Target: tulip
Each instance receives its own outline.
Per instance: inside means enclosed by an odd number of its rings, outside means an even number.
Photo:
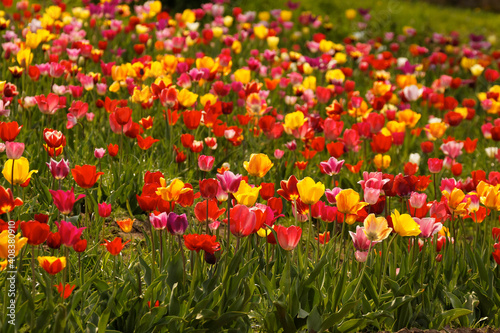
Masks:
[[[41,256],[37,258],[40,265],[45,271],[51,275],[54,275],[58,273],[63,270],[66,266],[66,257]]]
[[[170,212],[168,215],[167,222],[167,230],[173,235],[183,235],[186,230],[189,224],[187,219],[186,214],[178,215],[174,212]]]
[[[66,178],[70,171],[69,164],[68,160],[66,160],[62,159],[62,160],[58,162],[51,158],[50,164],[46,163],[54,179],[59,180]]]
[[[161,187],[158,187],[156,194],[160,196],[164,200],[171,202],[179,199],[180,195],[188,192],[193,190],[190,188],[186,188],[184,182],[178,179],[174,179],[169,186],[166,186],[166,182],[163,176],[160,180]]]
[[[235,193],[238,191],[242,177],[242,176],[238,174],[236,175],[230,171],[228,170],[221,175],[222,174],[217,174],[217,179],[218,179],[223,190],[228,193]]]
[[[408,214],[404,214],[400,215],[398,210],[394,210],[394,212],[391,216],[394,229],[395,232],[404,237],[407,236],[418,236],[421,232],[419,224]]]
[[[71,222],[62,221],[58,222],[55,222],[58,228],[58,232],[60,233],[61,239],[62,244],[63,244],[68,247],[72,247],[80,238],[83,232],[86,228],[87,227],[78,228],[71,223]]]
[[[252,154],[250,157],[250,161],[245,161],[243,164],[244,167],[251,176],[259,177],[260,178],[264,177],[267,173],[274,165],[270,160],[268,156],[264,154]]]
[[[59,285],[54,285],[54,287],[56,287],[58,291],[58,292],[63,299],[67,299],[71,294],[74,289],[75,289],[76,285],[65,284],[64,288],[62,283],[57,284]]]
[[[14,248],[14,255],[17,256],[20,250],[25,246],[28,241],[28,238],[22,237],[20,233],[13,238],[9,237],[9,230],[5,230],[0,233],[0,259],[8,259],[11,254],[13,244]]]
[[[164,230],[167,226],[168,214],[165,212],[159,213],[161,214],[156,215],[152,213],[149,218],[150,222],[156,230]]]
[[[41,223],[37,221],[30,221],[26,222],[21,222],[20,225],[22,232],[23,236],[25,236],[28,240],[28,244],[34,246],[39,245],[45,242],[50,232],[50,226],[45,223]]]
[[[24,157],[20,157],[18,160],[8,159],[5,164],[2,173],[6,179],[10,184],[17,185],[22,185],[30,180],[32,174],[38,172],[38,170],[33,170],[29,171],[29,161]]]
[[[467,213],[467,209],[470,201],[465,200],[465,195],[462,190],[454,187],[450,194],[447,190],[442,191],[443,196],[447,199],[447,203],[450,210],[453,214],[459,215],[463,215]],[[490,209],[491,207],[486,206]],[[497,200],[494,201],[497,202]]]
[[[96,148],[94,151],[94,156],[98,159],[102,159],[104,156],[106,152],[106,149],[102,148]]]
[[[15,198],[14,200],[13,194],[10,188],[6,189],[2,186],[0,184],[0,214],[3,214],[8,213],[14,210],[16,206],[20,206],[24,203],[23,202],[20,198]]]
[[[82,166],[76,165],[74,169],[70,170],[76,183],[82,188],[87,189],[91,188],[104,173],[102,172],[96,172],[96,165],[84,165]]]
[[[256,223],[256,214],[247,207],[239,204],[231,208],[230,217],[230,230],[232,234],[239,238],[248,236],[254,231]]]
[[[365,206],[369,204],[359,201],[360,197],[358,193],[351,189],[346,189],[348,190],[343,190],[337,194],[335,198],[337,203],[337,207],[339,212],[345,214],[355,214]]]
[[[281,189],[278,189],[277,192],[278,194],[288,201],[294,201],[298,199],[299,197],[299,192],[297,186],[298,182],[297,178],[293,175],[292,174],[287,181],[281,181],[280,183]]]
[[[365,235],[364,227],[357,226],[356,228],[356,232],[349,231],[349,233],[353,241],[353,244],[356,250],[361,251],[367,251],[370,246],[370,241],[367,237],[366,233]],[[373,242],[372,244],[371,246],[373,246]]]
[[[8,159],[12,159],[15,160],[19,159],[22,155],[24,151],[25,147],[25,143],[16,142],[12,142],[8,141],[5,145],[6,145],[6,154]]]
[[[199,252],[201,249],[208,253],[213,254],[220,250],[220,243],[216,241],[216,237],[214,234],[213,236],[202,234],[203,235],[195,234],[189,234],[183,236],[185,245],[189,250]]]
[[[287,133],[291,133],[292,130],[295,130],[299,128],[303,125],[304,125],[307,120],[307,118],[305,118],[304,113],[300,111],[296,111],[291,113],[290,113],[285,116],[285,121],[283,125]]]
[[[216,197],[218,190],[219,184],[217,180],[212,178],[210,179],[204,179],[199,182],[200,190],[201,197],[205,199],[213,199]]]
[[[85,194],[80,194],[75,200],[74,194],[74,190],[72,186],[71,190],[67,191],[59,190],[55,191],[53,190],[49,190],[53,198],[54,204],[63,215],[69,215],[73,209],[75,202],[85,197]]]
[[[440,222],[436,223],[436,219],[434,218],[418,218],[414,217],[413,219],[419,224],[421,231],[420,235],[419,236],[424,238],[428,238],[433,236],[441,230],[443,226]]]
[[[237,192],[233,194],[238,203],[250,207],[254,205],[258,197],[261,187],[252,187],[245,182],[246,181],[241,181],[240,185]]]
[[[99,204],[98,205],[98,215],[104,218],[109,217],[111,213],[111,204],[108,204],[104,202]]]
[[[384,217],[375,217],[375,214],[369,214],[364,221],[364,232],[368,240],[374,242],[379,242],[387,238],[392,231],[392,228],[389,228],[387,221]]]
[[[217,202],[214,198],[213,200],[204,200],[199,202],[195,205],[194,212],[195,216],[199,222],[203,222],[208,220],[210,222],[214,222],[227,210],[223,209],[219,209]],[[208,208],[206,207],[208,203]],[[208,217],[206,216],[208,212]]]
[[[319,241],[320,244],[327,244],[330,240],[330,232],[319,233],[319,237],[314,238]]]
[[[83,239],[84,240],[78,240],[73,246],[73,250],[78,253],[81,253],[85,251],[87,247],[87,240]]]
[[[330,176],[337,175],[340,171],[345,162],[344,160],[338,160],[334,157],[330,157],[328,161],[324,162],[320,162],[320,166],[321,166],[324,173]]]
[[[0,122],[0,138],[5,142],[14,141],[19,133],[23,126],[19,126],[19,124],[15,121],[11,122]]]
[[[109,241],[105,239],[103,240],[106,242],[100,245],[106,246],[107,251],[111,254],[111,255],[116,256],[122,251],[125,245],[131,241],[132,240],[129,240],[124,243],[122,243],[122,239],[118,237],[116,237],[113,241]]]
[[[297,226],[291,226],[287,228],[283,226],[277,225],[279,226],[275,226],[276,234],[277,232],[278,241],[280,245],[284,250],[289,251],[293,250],[297,246],[302,234],[302,229]]]
[[[409,200],[411,207],[418,209],[424,206],[426,202],[427,196],[425,193],[412,192],[412,193]]]
[[[120,220],[115,221],[123,232],[128,233],[132,231],[133,225],[133,223],[136,221],[129,218],[128,219]]]
[[[208,172],[212,170],[215,159],[213,156],[210,156],[200,155],[198,159],[198,166],[201,171],[203,171]]]
[[[313,179],[309,177],[304,178],[304,179],[297,183],[297,188],[302,202],[307,205],[312,205],[316,204],[323,195],[325,191],[325,186],[321,182],[315,183]]]
[[[46,241],[47,241],[47,246],[52,249],[59,249],[61,245],[62,242],[60,233],[58,232],[54,232],[56,233],[49,232],[49,234]]]

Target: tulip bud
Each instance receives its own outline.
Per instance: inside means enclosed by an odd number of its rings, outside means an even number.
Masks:
[[[94,151],[94,156],[98,159],[102,159],[104,156],[106,152],[107,151],[103,148],[96,148]]]
[[[25,144],[24,143],[16,142],[9,142],[9,141],[5,143],[6,149],[7,158],[15,160],[20,158],[21,157],[23,153],[25,148]]]
[[[99,216],[104,217],[102,218],[109,217],[111,213],[111,204],[101,203],[102,204],[98,204],[98,212]]]

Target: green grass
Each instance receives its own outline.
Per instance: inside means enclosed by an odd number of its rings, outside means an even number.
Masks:
[[[384,1],[362,0],[316,0],[314,1],[301,1],[301,9],[310,11],[317,15],[328,15],[335,28],[339,29],[345,21],[345,10],[351,8],[371,8],[372,19],[375,23],[376,29],[382,31],[392,31],[400,33],[403,26],[411,26],[417,29],[418,33],[425,33],[428,37],[432,32],[447,33],[454,31],[458,31],[462,37],[466,37],[472,32],[477,34],[496,35],[500,29],[500,14],[485,11],[478,9],[467,9],[434,5],[419,1],[388,0]],[[285,8],[287,0],[277,0],[273,1],[263,0],[245,1],[239,0],[234,3],[246,10],[262,11],[277,8]]]

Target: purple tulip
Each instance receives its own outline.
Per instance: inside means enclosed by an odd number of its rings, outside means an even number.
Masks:
[[[63,215],[67,215],[71,213],[73,209],[75,202],[85,197],[85,194],[80,194],[75,200],[73,187],[68,191],[59,190],[55,191],[53,190],[49,190],[53,197],[54,203],[59,210]]]
[[[238,174],[236,175],[230,171],[225,171],[222,175],[218,174],[217,175],[217,179],[218,179],[223,190],[229,193],[236,193],[238,190],[240,183],[242,179],[242,175]]]
[[[186,215],[187,214],[178,215],[174,212],[170,212],[168,215],[167,222],[167,230],[173,235],[180,235],[184,234],[188,226],[188,221]]]
[[[87,227],[78,228],[71,223],[72,222],[60,221],[59,224],[56,220],[55,224],[57,225],[59,234],[60,234],[62,244],[63,244],[68,247],[72,247],[74,244],[80,240],[81,235],[86,228]]]
[[[8,159],[12,159],[14,160],[19,159],[22,155],[24,151],[25,147],[25,143],[15,142],[11,142],[7,141],[5,145],[6,145],[6,154]]]
[[[58,162],[53,159],[51,159],[50,164],[46,163],[53,177],[57,180],[61,180],[65,178],[66,178],[70,171],[69,164],[68,160],[66,160],[62,159],[62,160]]]

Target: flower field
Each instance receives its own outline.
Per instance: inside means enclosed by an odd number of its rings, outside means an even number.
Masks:
[[[3,166],[0,187],[0,331],[4,332],[341,332],[500,327],[500,53],[494,35],[421,31],[408,25],[391,31],[365,7],[323,14],[304,10],[300,3],[290,2],[270,11],[252,11],[221,0],[177,13],[168,11],[160,1],[47,1],[39,2],[3,0],[0,9],[0,148]]]

